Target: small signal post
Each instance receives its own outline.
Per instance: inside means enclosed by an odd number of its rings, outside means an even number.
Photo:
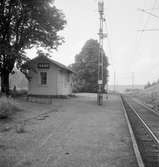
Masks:
[[[98,105],[102,105],[103,103],[103,92],[104,88],[103,81],[103,40],[106,34],[103,33],[103,22],[105,21],[104,14],[104,4],[103,0],[99,0],[98,3],[98,10],[100,18],[99,19],[100,26],[98,36],[99,34],[99,48],[98,63],[98,88],[97,99],[97,103]]]

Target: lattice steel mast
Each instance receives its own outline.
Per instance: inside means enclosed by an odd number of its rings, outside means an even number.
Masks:
[[[100,26],[98,36],[99,34],[99,48],[98,63],[98,88],[97,101],[98,105],[102,105],[103,103],[103,88],[104,90],[103,81],[103,39],[105,35],[103,32],[103,22],[105,21],[104,16],[104,4],[103,0],[99,0],[98,3],[98,11],[100,16],[99,21],[100,19]]]

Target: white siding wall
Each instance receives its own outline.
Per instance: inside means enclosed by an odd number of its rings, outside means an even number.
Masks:
[[[72,88],[71,84],[72,82],[72,78],[70,77],[70,73],[69,73],[66,71],[60,70],[58,73],[58,94],[63,95],[68,95],[72,93]],[[69,76],[69,80],[68,78]]]
[[[67,95],[72,93],[71,82],[72,82],[70,78],[68,83],[67,75],[69,74],[70,75],[67,71],[61,69],[55,65],[51,63],[48,64],[50,64],[50,68],[48,69],[37,69],[37,73],[33,72],[31,72],[31,74],[32,78],[30,83],[29,84],[29,94],[40,95]],[[40,72],[41,72],[43,71],[47,72],[47,85],[41,85],[40,80]],[[40,60],[42,61],[37,61],[35,64],[36,67],[38,62],[47,62],[43,60],[44,61]]]
[[[57,70],[56,66],[55,66],[51,64],[50,63],[50,68],[48,69],[39,69],[38,68],[37,73],[33,72],[31,72],[32,79],[30,83],[29,84],[29,94],[42,95],[56,95],[57,93]],[[47,85],[41,85],[40,80],[40,72],[44,72],[42,71],[47,72]]]

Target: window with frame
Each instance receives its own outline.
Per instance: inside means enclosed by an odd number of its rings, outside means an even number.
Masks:
[[[47,72],[40,72],[40,77],[41,85],[47,85]]]

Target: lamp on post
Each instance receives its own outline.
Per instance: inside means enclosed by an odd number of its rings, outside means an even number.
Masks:
[[[104,10],[104,4],[103,0],[98,0],[98,10],[99,14],[101,11],[103,14]]]

